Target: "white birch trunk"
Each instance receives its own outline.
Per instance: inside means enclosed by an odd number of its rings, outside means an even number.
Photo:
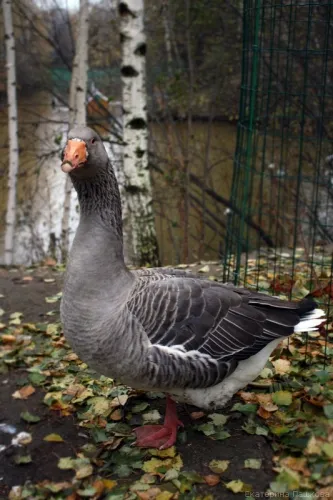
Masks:
[[[5,242],[5,253],[4,260],[6,265],[11,265],[13,261],[14,240],[17,204],[16,195],[16,188],[19,162],[18,141],[18,122],[17,109],[16,86],[15,40],[13,29],[11,0],[3,0],[3,10],[6,53],[7,85],[8,111],[9,156],[8,189],[8,195],[6,217]]]
[[[158,263],[158,253],[152,201],[152,190],[148,165],[148,134],[147,111],[146,80],[145,68],[146,62],[146,39],[144,29],[144,5],[143,0],[120,0],[119,5],[119,12],[121,20],[120,29],[122,48],[121,74],[122,79],[123,117],[123,166],[125,182],[125,186],[122,191],[123,207],[124,252],[126,262],[141,265]]]
[[[75,125],[86,126],[86,102],[88,69],[88,42],[89,20],[89,5],[88,0],[80,0],[80,5],[78,34],[76,44],[76,51],[73,63],[69,100],[69,130]],[[71,209],[76,202],[76,194],[72,188],[72,184],[69,176],[67,176],[65,186],[65,196],[62,223],[62,241],[61,245],[62,249],[62,260],[65,261],[68,256],[70,235],[69,233],[70,227],[70,219]]]

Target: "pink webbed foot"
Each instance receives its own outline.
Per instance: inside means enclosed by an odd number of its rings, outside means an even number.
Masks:
[[[137,439],[136,438],[135,446],[142,447],[164,449],[168,448],[175,444],[177,435],[178,426],[183,426],[183,423],[177,418],[176,406],[175,402],[168,397],[167,399],[165,420],[163,425],[148,425],[133,429]]]

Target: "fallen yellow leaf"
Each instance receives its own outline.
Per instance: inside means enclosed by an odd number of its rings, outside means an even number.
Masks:
[[[127,401],[129,396],[127,394],[123,394],[116,397],[111,400],[110,405],[111,408],[115,408],[120,406],[124,406],[125,405]]]
[[[243,391],[241,391],[237,394],[246,402],[249,403],[256,403],[257,399],[257,394],[255,393]]]
[[[138,497],[141,500],[156,500],[158,495],[161,493],[161,490],[158,488],[156,486],[145,491],[135,491],[135,493]]]
[[[257,393],[259,394],[255,394],[256,398],[256,401],[262,406],[267,404],[272,403],[272,396],[271,394],[267,394],[261,393],[263,394]]]
[[[14,335],[8,334],[3,334],[2,336],[1,334],[1,339],[3,343],[14,343],[16,341],[16,337]]]
[[[225,487],[230,490],[234,493],[247,492],[251,492],[252,490],[252,486],[244,483],[240,480],[233,480],[225,484]]]
[[[289,373],[291,364],[289,360],[283,359],[276,359],[278,360],[272,361],[273,366],[274,364],[275,372],[278,374],[284,375],[283,374]]]
[[[77,355],[75,353],[71,353],[69,354],[63,358],[64,360],[69,361],[74,361],[79,359]]]
[[[156,496],[156,500],[171,500],[171,499],[176,497],[174,497],[174,493],[167,491],[163,491]]]
[[[100,494],[101,496],[105,488],[105,484],[104,484],[103,480],[98,479],[94,481],[93,486],[93,487],[96,491],[96,493],[94,498],[99,498]]]
[[[220,482],[220,478],[219,476],[214,474],[210,474],[210,475],[203,476],[206,482],[209,486],[215,486]]]
[[[157,469],[161,467],[168,469],[172,468],[178,471],[183,467],[183,463],[181,458],[180,455],[175,456],[177,457],[164,459],[155,458],[151,458],[151,459],[144,462],[142,469],[145,472],[158,474]]]
[[[165,449],[161,450],[153,448],[151,449],[149,449],[149,453],[154,456],[156,456],[160,458],[174,458],[176,455],[176,450],[175,446],[172,446],[172,447]]]
[[[196,420],[201,418],[205,416],[205,413],[201,411],[199,412],[192,412],[190,415],[193,420]]]
[[[43,439],[44,441],[49,442],[64,442],[63,438],[58,434],[54,433],[50,433],[52,434],[46,435]]]
[[[258,410],[257,409],[257,414],[262,418],[266,420],[267,419],[271,418],[271,413],[266,410],[262,407],[260,406]]]
[[[122,416],[122,412],[119,408],[115,410],[114,410],[110,416],[111,420],[116,421],[118,421],[122,419],[123,415]]]
[[[311,474],[310,470],[306,467],[307,462],[306,458],[301,457],[297,457],[290,456],[283,458],[280,462],[280,464],[294,471],[301,472],[306,476],[310,476]]]
[[[321,447],[320,445],[314,436],[312,436],[308,442],[305,451],[306,454],[315,454],[317,455],[321,453]]]
[[[34,393],[35,393],[35,389],[33,386],[29,385],[27,386],[25,386],[20,389],[16,391],[12,394],[12,397],[16,399],[26,399]]]
[[[106,479],[102,479],[102,481],[106,489],[109,490],[113,489],[116,485],[117,487],[117,481]]]
[[[93,471],[93,468],[91,464],[86,464],[76,470],[76,478],[79,479],[83,479],[92,475]]]
[[[216,474],[221,474],[227,470],[229,466],[230,462],[229,460],[212,460],[208,465],[211,470]]]

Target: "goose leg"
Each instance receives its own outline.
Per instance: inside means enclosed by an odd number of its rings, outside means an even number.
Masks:
[[[176,403],[167,395],[165,420],[163,425],[148,425],[136,428],[134,431],[137,439],[135,445],[139,447],[143,447],[165,449],[170,447],[176,443],[178,425],[183,427],[183,423],[179,420],[177,416]]]

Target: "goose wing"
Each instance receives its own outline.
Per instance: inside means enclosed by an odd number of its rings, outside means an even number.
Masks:
[[[141,323],[152,344],[168,347],[180,347],[185,351],[195,350],[208,355],[215,359],[228,361],[232,358],[238,361],[256,354],[272,340],[292,334],[295,326],[300,320],[299,303],[284,301],[268,295],[233,286],[203,279],[181,270],[165,269],[145,269],[136,272],[136,284],[128,304],[129,309]],[[313,309],[312,302],[309,309]]]
[[[164,274],[151,273],[139,275],[132,293],[127,304],[129,311],[141,326],[150,341],[149,358],[145,375],[152,386],[165,388],[172,387],[207,387],[217,384],[234,371],[238,363],[238,355],[247,348],[254,346],[257,339],[262,336],[265,315],[250,307],[242,297],[233,291],[220,286],[215,286],[212,282],[185,276],[171,276]]]
[[[263,313],[248,305],[246,295],[242,296],[233,290],[210,281],[196,278],[163,274],[163,280],[157,273],[141,274],[128,305],[131,312],[139,320],[152,344],[171,348],[175,346],[185,352],[196,350],[202,353],[208,354],[215,359],[229,359],[255,343],[263,334],[263,324],[266,318]]]
[[[298,304],[232,286],[194,277],[183,272],[172,274],[170,270],[163,271],[146,270],[136,274],[136,282],[128,301],[127,306],[130,312],[142,326],[150,342],[153,362],[158,368],[159,372],[164,372],[164,380],[171,380],[175,384],[175,378],[184,375],[181,385],[191,387],[206,387],[218,383],[235,370],[239,361],[251,357],[273,340],[290,335],[299,321]],[[184,370],[179,370],[179,363],[189,364]]]
[[[183,270],[162,268],[135,270],[136,282],[129,304],[130,309],[139,319],[152,343],[168,346],[182,345],[185,350],[197,349],[201,352],[209,352],[217,359],[235,357],[239,360],[244,359],[256,353],[272,340],[292,334],[295,326],[307,309],[311,311],[315,306],[312,300],[299,302],[293,302],[282,300],[276,297],[227,284],[211,281]]]

